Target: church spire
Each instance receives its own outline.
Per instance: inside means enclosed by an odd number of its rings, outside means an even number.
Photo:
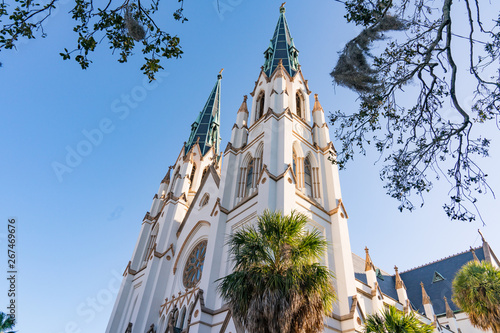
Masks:
[[[220,135],[219,131],[220,119],[220,98],[222,73],[222,69],[218,75],[216,84],[212,90],[204,107],[191,127],[191,133],[188,141],[185,145],[185,153],[187,154],[193,146],[197,143],[199,144],[202,155],[204,155],[213,147],[217,156],[219,153]]]
[[[295,48],[294,43],[289,30],[285,16],[284,2],[280,8],[280,14],[278,22],[268,48],[264,53],[266,59],[263,69],[267,76],[271,77],[272,73],[278,66],[281,60],[285,69],[293,77],[299,68],[298,55],[299,51]]]

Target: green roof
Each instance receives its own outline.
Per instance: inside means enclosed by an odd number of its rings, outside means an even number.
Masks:
[[[222,75],[219,74],[215,85],[211,92],[207,101],[203,109],[199,114],[196,120],[191,127],[191,133],[189,139],[185,145],[185,154],[187,154],[194,145],[198,142],[203,156],[213,147],[217,156],[219,153],[219,147],[221,139],[219,130],[220,122],[220,96]]]
[[[281,6],[278,22],[268,48],[264,53],[265,57],[264,71],[268,77],[270,77],[279,64],[280,60],[282,61],[284,67],[291,76],[294,76],[298,69],[299,64],[298,59],[298,50],[295,48],[294,43],[289,30],[285,15],[285,8]]]

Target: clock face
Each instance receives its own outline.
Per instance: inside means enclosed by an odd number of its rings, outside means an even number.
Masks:
[[[194,287],[201,279],[204,262],[206,251],[208,241],[204,240],[197,245],[192,251],[188,258],[184,268],[183,281],[184,285],[188,288]]]

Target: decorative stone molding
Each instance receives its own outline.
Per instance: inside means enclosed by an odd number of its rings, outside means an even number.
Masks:
[[[206,225],[209,227],[212,225],[209,222],[205,221],[199,221],[191,230],[187,236],[186,237],[178,253],[173,269],[173,274],[175,274],[177,270],[177,267],[180,256],[180,253],[181,255],[186,244],[190,239],[192,234],[198,229],[198,226],[203,225],[201,224]],[[180,228],[176,235],[178,239],[182,230],[181,228]],[[183,226],[182,224],[181,227]]]
[[[145,265],[140,269],[136,271],[131,268],[131,261],[129,261],[127,266],[123,274],[124,277],[128,275],[126,274],[135,275],[144,270],[147,266],[148,265]]]
[[[173,295],[169,298],[166,298],[164,302],[160,307],[159,316],[167,315],[172,307],[182,308],[182,306],[190,304],[194,297],[195,297],[196,291],[200,290],[198,286],[194,288],[188,289],[186,288],[184,292],[178,292],[177,296]]]
[[[154,250],[153,252],[155,257],[160,258],[164,257],[169,251],[171,252],[171,256],[167,256],[166,259],[169,260],[174,256],[175,256],[174,248],[173,243],[167,248],[167,250],[162,253],[156,251],[156,244],[157,246],[156,242],[153,249]]]

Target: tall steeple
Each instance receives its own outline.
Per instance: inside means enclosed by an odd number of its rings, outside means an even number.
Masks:
[[[213,147],[217,156],[219,153],[219,147],[221,139],[219,130],[220,122],[220,99],[222,72],[222,68],[217,77],[217,81],[203,109],[196,120],[192,125],[191,133],[189,139],[185,145],[185,154],[187,154],[194,145],[198,142],[202,155],[205,155],[209,149]]]
[[[299,66],[298,57],[298,50],[295,48],[294,43],[289,30],[285,16],[284,3],[280,8],[280,14],[278,22],[268,48],[264,53],[266,59],[263,70],[269,78],[278,66],[281,59],[284,67],[287,71],[289,75],[293,77],[298,70]]]

